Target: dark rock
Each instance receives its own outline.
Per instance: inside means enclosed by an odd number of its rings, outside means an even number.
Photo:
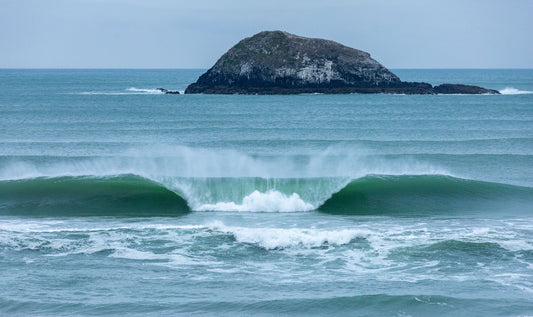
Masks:
[[[370,57],[369,53],[344,46],[333,41],[301,37],[281,31],[266,31],[240,41],[220,58],[215,65],[200,77],[197,82],[188,86],[184,93],[229,94],[287,94],[310,93],[381,93],[404,94],[435,94],[432,85],[426,83],[404,82],[382,65]]]
[[[436,94],[500,94],[498,90],[486,89],[481,87],[469,85],[455,84],[442,84],[433,88],[433,89]]]
[[[180,92],[178,91],[173,91],[162,88],[157,88],[155,89],[165,94],[180,94]]]

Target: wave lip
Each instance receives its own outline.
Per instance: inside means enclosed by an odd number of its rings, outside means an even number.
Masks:
[[[529,94],[533,94],[533,91],[529,91],[521,90],[511,87],[507,87],[502,90],[498,91],[503,95],[512,95]]]

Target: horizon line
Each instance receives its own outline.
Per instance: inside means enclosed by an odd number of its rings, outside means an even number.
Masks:
[[[212,67],[204,68],[206,67],[170,67],[166,68],[160,67],[0,67],[0,70],[207,70]],[[401,67],[397,68],[393,67],[388,68],[394,70],[533,70],[533,67],[498,67],[476,68],[478,67],[471,68],[453,67],[449,68],[429,67],[415,67],[411,68]]]

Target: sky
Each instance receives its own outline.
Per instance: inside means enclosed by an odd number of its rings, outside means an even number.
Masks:
[[[338,0],[334,1],[318,0],[297,1],[285,0],[256,1],[252,0],[194,0],[190,1],[172,0],[0,0],[0,68],[209,68],[225,52],[240,40],[264,30],[281,30],[303,36],[329,39],[367,52],[388,68],[533,68],[533,0]]]

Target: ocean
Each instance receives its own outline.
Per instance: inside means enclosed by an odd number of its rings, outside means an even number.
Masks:
[[[403,81],[472,84],[501,91],[503,95],[322,95],[163,95],[156,88],[184,91],[205,70],[2,70],[0,77],[0,315],[63,316],[286,315],[389,316],[533,316],[533,70],[394,70]]]

